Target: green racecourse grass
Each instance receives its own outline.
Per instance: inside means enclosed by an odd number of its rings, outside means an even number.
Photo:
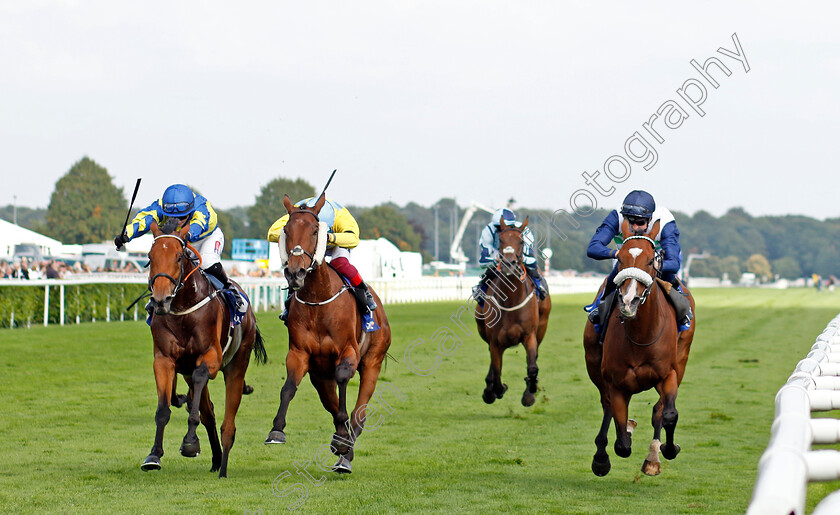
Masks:
[[[632,398],[631,416],[639,421],[630,458],[620,459],[613,454],[614,430],[609,431],[612,473],[600,479],[589,470],[601,416],[597,392],[585,372],[581,339],[587,295],[553,296],[554,310],[540,352],[540,392],[533,408],[520,406],[526,371],[522,347],[506,352],[502,378],[511,387],[504,398],[489,406],[480,400],[490,357],[485,343],[479,340],[469,314],[463,318],[472,333],[430,376],[415,376],[402,360],[407,345],[418,338],[427,340],[412,351],[416,366],[430,368],[437,349],[430,336],[445,323],[458,332],[449,318],[462,303],[387,306],[393,332],[392,357],[379,379],[393,384],[407,399],[386,396],[395,412],[380,411],[384,423],[360,436],[351,476],[323,473],[310,463],[308,472],[325,482],[316,486],[297,474],[293,462],[312,461],[318,448],[329,441],[333,424],[308,380],[304,380],[289,410],[286,445],[265,446],[285,376],[286,332],[273,312],[258,316],[270,359],[268,366],[250,365],[247,378],[257,391],[244,399],[237,420],[237,439],[230,458],[228,480],[210,472],[210,450],[204,430],[198,427],[203,453],[193,460],[179,456],[178,447],[186,429],[186,411],[175,408],[165,434],[162,471],[144,473],[138,467],[153,443],[155,402],[150,333],[142,321],[0,331],[0,365],[3,379],[0,430],[4,440],[0,480],[0,512],[65,513],[281,513],[298,498],[299,490],[284,498],[272,494],[272,482],[286,470],[292,474],[278,483],[278,492],[298,482],[306,485],[308,497],[298,511],[306,513],[361,512],[379,513],[408,512],[707,513],[744,513],[751,497],[758,460],[769,439],[774,396],[828,322],[840,311],[840,293],[793,290],[696,290],[698,328],[677,404],[680,415],[676,436],[683,452],[655,478],[639,474],[652,433],[649,422],[654,396],[650,391]],[[222,375],[209,385],[220,426],[224,405]],[[810,485],[808,509],[840,484]]]

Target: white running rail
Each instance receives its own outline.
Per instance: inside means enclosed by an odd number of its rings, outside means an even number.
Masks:
[[[806,357],[799,362],[786,384],[779,390],[775,400],[776,408],[770,442],[759,462],[757,478],[752,499],[747,511],[747,515],[804,514],[808,482],[840,480],[840,450],[812,450],[813,444],[835,444],[840,442],[840,420],[829,418],[811,419],[812,412],[840,409],[840,314],[827,325]],[[824,498],[814,510],[813,515],[840,514],[840,490]]]

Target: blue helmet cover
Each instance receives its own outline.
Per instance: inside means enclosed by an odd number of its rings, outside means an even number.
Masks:
[[[165,191],[162,197],[161,202],[163,212],[168,216],[173,217],[182,217],[191,214],[194,209],[195,199],[195,195],[188,186],[181,184],[175,184],[168,187]]]
[[[626,217],[634,217],[650,219],[655,211],[656,207],[654,199],[648,192],[640,190],[633,190],[625,198],[621,208],[621,214]]]
[[[504,208],[499,208],[493,213],[492,218],[492,224],[499,227],[501,218],[504,217],[505,223],[509,224],[515,221],[516,217],[514,213],[510,209]]]

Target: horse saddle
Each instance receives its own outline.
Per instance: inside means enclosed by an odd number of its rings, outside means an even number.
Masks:
[[[364,332],[374,332],[380,329],[380,327],[376,322],[371,312],[367,309],[367,302],[364,291],[359,288],[356,288],[352,286],[347,278],[340,274],[339,275],[345,284],[351,291],[354,295],[359,313],[362,317],[362,328]]]

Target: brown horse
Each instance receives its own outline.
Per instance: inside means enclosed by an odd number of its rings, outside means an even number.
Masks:
[[[667,298],[665,288],[671,287],[669,283],[656,279],[657,258],[654,240],[660,229],[658,220],[647,236],[633,234],[626,220],[622,226],[624,242],[617,255],[619,271],[615,279],[618,299],[617,304],[619,323],[610,323],[607,327],[602,347],[598,342],[598,335],[591,322],[587,322],[584,334],[584,346],[587,369],[592,382],[599,388],[603,414],[601,428],[595,440],[597,449],[592,462],[592,471],[599,476],[607,475],[611,467],[606,448],[610,420],[614,419],[616,430],[615,453],[622,458],[631,455],[631,436],[636,423],[628,418],[628,406],[632,395],[655,387],[660,397],[653,409],[651,422],[655,431],[648,455],[641,469],[647,476],[660,474],[660,462],[659,458],[661,429],[665,427],[666,441],[660,450],[666,459],[674,459],[681,449],[673,440],[678,417],[675,402],[679,385],[683,377],[695,328],[695,320],[691,321],[690,329],[678,333],[675,309]],[[693,298],[689,297],[693,312],[694,308]]]
[[[533,283],[526,273],[523,263],[523,232],[528,225],[527,217],[521,227],[507,224],[502,216],[499,235],[499,250],[500,258],[494,278],[490,282],[483,306],[476,306],[475,316],[480,336],[488,343],[491,357],[491,362],[482,399],[489,404],[502,398],[508,387],[501,382],[502,355],[506,349],[520,343],[525,347],[527,356],[527,368],[526,387],[521,400],[523,406],[533,406],[537,392],[538,374],[537,358],[538,348],[546,332],[551,305],[550,295],[540,302]]]
[[[184,240],[189,230],[188,224],[179,231],[168,225],[161,230],[154,222],[150,228],[155,238],[149,253],[151,303],[155,311],[150,323],[154,344],[154,370],[158,396],[158,405],[155,417],[157,428],[153,448],[141,466],[142,470],[157,470],[161,468],[164,429],[170,418],[170,403],[175,395],[176,373],[181,373],[187,382],[192,397],[189,406],[188,430],[180,449],[182,455],[193,458],[201,451],[196,430],[199,421],[205,426],[212,451],[212,471],[219,470],[219,477],[226,477],[229,454],[235,438],[235,418],[242,396],[246,372],[253,349],[258,362],[266,363],[267,357],[251,306],[229,342],[230,312],[192,257],[199,254]],[[219,370],[223,370],[226,389],[225,414],[221,429],[221,447],[217,431],[213,404],[206,387],[209,380],[215,378]]]
[[[364,427],[368,403],[375,389],[381,366],[391,342],[391,330],[379,297],[371,290],[378,304],[373,317],[381,328],[373,332],[364,332],[355,297],[336,270],[323,261],[328,227],[317,217],[326,200],[323,193],[312,208],[293,206],[288,196],[284,196],[284,204],[290,216],[279,241],[288,259],[284,273],[295,298],[289,308],[288,318],[289,350],[286,358],[287,378],[281,392],[281,402],[266,444],[285,443],[286,413],[300,383],[307,372],[326,410],[332,415],[335,429],[330,448],[339,458],[334,468],[335,472],[350,473],[353,456],[353,445]],[[347,411],[347,383],[357,370],[361,377],[356,405],[349,417]]]

